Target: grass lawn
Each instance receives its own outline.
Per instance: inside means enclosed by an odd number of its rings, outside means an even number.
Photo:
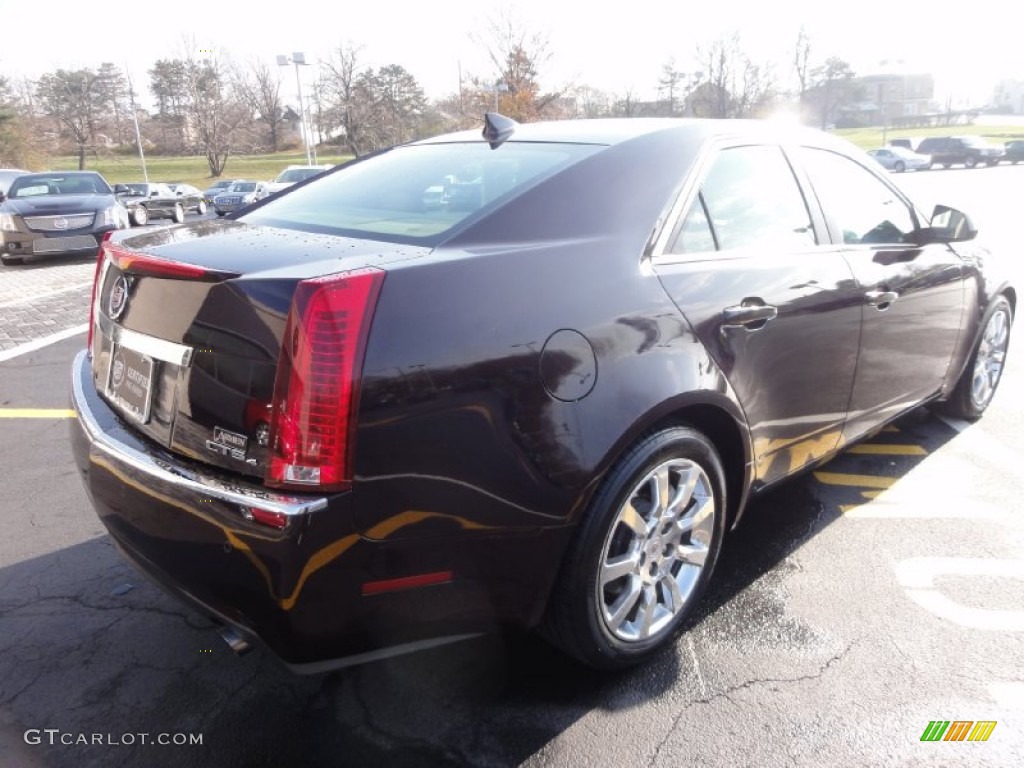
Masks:
[[[242,179],[270,181],[289,165],[306,165],[305,151],[290,151],[271,154],[229,156],[222,179]],[[146,164],[149,180],[153,182],[185,182],[204,190],[212,183],[207,162],[204,156],[154,156],[146,156]],[[110,184],[143,181],[142,165],[137,155],[106,154],[98,156],[89,154],[86,159],[86,169],[100,172]],[[58,156],[51,161],[51,169],[56,170],[78,170],[78,156]],[[350,154],[323,154],[318,151],[317,163],[322,164],[336,164],[352,159]]]
[[[1013,139],[1024,139],[1024,127],[1017,125],[952,125],[954,126],[899,129],[890,129],[885,132],[887,142],[898,137],[921,138],[932,136],[962,136],[967,135],[980,136],[998,145]],[[883,132],[881,127],[842,129],[834,131],[835,134],[850,141],[863,149],[867,150],[883,146],[882,136]]]

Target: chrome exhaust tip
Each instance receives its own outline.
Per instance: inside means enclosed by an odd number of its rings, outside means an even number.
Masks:
[[[252,650],[252,644],[237,630],[233,627],[224,625],[217,628],[217,632],[235,654],[241,656]]]

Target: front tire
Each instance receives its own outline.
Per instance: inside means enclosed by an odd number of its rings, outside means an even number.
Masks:
[[[938,405],[938,409],[945,414],[970,421],[975,421],[980,418],[989,405],[1001,378],[1009,341],[1013,311],[1006,297],[1000,297],[993,305],[985,316],[982,333],[966,366],[948,400]]]
[[[552,642],[582,662],[598,669],[622,668],[645,661],[672,642],[694,610],[714,568],[725,532],[725,474],[715,447],[703,434],[687,427],[673,427],[645,436],[609,473],[581,521],[561,569],[548,606],[543,631]]]
[[[964,164],[968,168],[972,168],[976,167],[978,160],[974,157],[967,157]]]
[[[902,173],[906,170],[906,166],[902,161],[898,161],[895,165],[894,170],[898,173]]]

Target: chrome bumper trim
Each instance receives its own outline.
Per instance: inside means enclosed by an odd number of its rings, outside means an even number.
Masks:
[[[281,494],[241,483],[228,483],[223,480],[193,469],[160,460],[117,440],[103,430],[90,407],[82,382],[92,378],[86,351],[82,350],[75,358],[72,368],[72,406],[78,417],[79,425],[89,439],[91,450],[98,451],[154,480],[200,496],[205,499],[213,499],[243,508],[256,507],[293,518],[326,509],[328,503],[326,497],[303,499],[294,496]]]

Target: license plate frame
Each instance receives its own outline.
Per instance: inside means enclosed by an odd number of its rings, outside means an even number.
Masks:
[[[105,389],[107,397],[122,411],[141,424],[146,424],[150,420],[153,398],[153,378],[155,367],[153,358],[121,344],[113,343],[110,353]]]

